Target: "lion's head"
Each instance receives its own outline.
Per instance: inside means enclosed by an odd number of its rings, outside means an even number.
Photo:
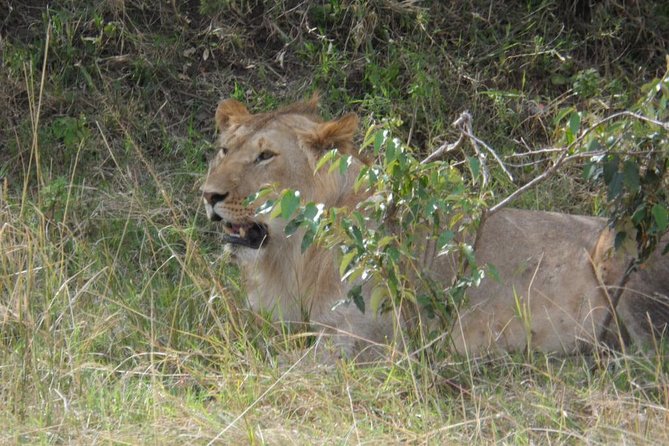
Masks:
[[[219,151],[210,166],[208,175],[202,189],[207,215],[212,221],[221,221],[225,230],[225,241],[231,244],[257,250],[269,246],[275,237],[280,235],[284,222],[272,221],[261,216],[255,216],[253,208],[245,205],[246,198],[265,186],[276,185],[278,189],[290,189],[299,191],[303,200],[319,202],[329,205],[343,205],[350,198],[349,194],[356,169],[344,176],[338,173],[315,172],[317,161],[325,151],[335,148],[344,153],[354,153],[352,140],[357,128],[357,116],[351,113],[337,120],[324,121],[317,115],[317,103],[319,99],[315,96],[307,102],[299,102],[270,113],[251,114],[245,106],[232,98],[219,103],[215,118],[220,135],[218,139]]]

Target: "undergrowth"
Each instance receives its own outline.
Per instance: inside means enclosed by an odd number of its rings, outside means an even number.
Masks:
[[[600,116],[631,107],[641,85],[664,73],[669,9],[662,1],[637,2],[632,6],[613,1],[543,0],[521,2],[301,1],[213,0],[162,2],[145,0],[24,2],[0,1],[0,238],[0,443],[171,444],[458,443],[669,443],[667,367],[661,345],[656,355],[595,351],[594,355],[563,358],[520,355],[475,362],[458,361],[439,349],[419,359],[404,357],[364,369],[349,363],[319,368],[307,360],[284,364],[278,354],[299,355],[305,342],[260,326],[244,309],[244,291],[238,274],[222,253],[220,236],[204,219],[198,191],[213,138],[213,112],[219,99],[232,96],[261,111],[320,90],[324,116],[355,110],[368,125],[381,122],[421,155],[458,135],[449,124],[465,109],[470,111],[476,133],[503,155],[553,144],[562,130],[561,112],[577,110]],[[604,211],[604,194],[572,168],[523,196],[520,206],[597,214]],[[540,164],[514,167],[517,185],[493,169],[496,191],[501,197],[546,167]]]

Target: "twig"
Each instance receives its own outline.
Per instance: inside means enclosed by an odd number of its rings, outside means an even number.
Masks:
[[[600,126],[608,122],[624,116],[629,117],[653,124],[669,130],[669,122],[664,122],[656,120],[628,111],[621,111],[602,119],[590,127],[586,129],[570,144],[566,147],[560,149],[560,154],[551,167],[544,172],[510,194],[487,211],[491,214],[494,213],[507,205],[528,190],[537,184],[553,175],[565,162],[580,158],[593,156],[595,153],[579,153],[568,156],[572,149],[581,144],[585,137],[595,129]]]
[[[669,131],[669,123],[657,120],[629,111],[621,111],[602,119],[582,132],[572,143],[565,147],[550,147],[522,153],[509,155],[505,158],[518,158],[541,154],[560,153],[551,167],[516,190],[488,210],[488,214],[492,214],[509,204],[525,192],[554,174],[564,163],[578,159],[604,155],[611,152],[614,144],[607,150],[592,152],[569,154],[574,148],[580,144],[588,134],[598,127],[610,121],[623,117],[628,117],[662,127],[662,128]],[[430,162],[458,148],[465,137],[469,139],[476,154],[480,161],[483,174],[483,187],[487,185],[489,177],[485,155],[479,146],[483,146],[495,159],[510,180],[514,181],[513,177],[502,160],[492,148],[473,134],[471,122],[472,118],[468,111],[464,111],[452,125],[460,129],[460,135],[457,141],[453,143],[444,143],[422,161],[421,165]],[[533,162],[520,164],[519,166],[533,165],[549,160],[543,159]]]
[[[540,182],[551,176],[564,162],[567,157],[568,152],[568,148],[565,148],[553,165],[547,170],[510,194],[504,199],[489,209],[489,215],[499,210],[514,200],[519,196]]]
[[[433,161],[438,158],[445,154],[450,152],[458,148],[464,139],[464,135],[461,133],[457,141],[453,143],[444,143],[440,146],[433,152],[427,157],[421,161],[421,164],[425,164],[429,162]]]
[[[464,133],[473,141],[481,145],[487,150],[491,153],[502,169],[512,182],[514,181],[513,175],[509,172],[504,163],[499,156],[490,146],[470,132]]]
[[[467,117],[463,121],[461,125],[461,130],[470,140],[477,154],[481,158],[480,152],[478,145],[483,146],[495,159],[502,169],[512,182],[514,181],[513,177],[506,167],[501,159],[495,151],[486,143],[474,135],[472,130],[471,119],[471,115],[467,112],[463,112],[460,118]]]
[[[652,124],[657,125],[665,129],[665,130],[669,130],[669,122],[665,122],[657,120],[635,113],[627,111],[622,111],[614,114],[604,119],[593,126],[595,127],[609,120],[617,118],[621,116],[626,116],[634,118],[641,121],[647,122]]]
[[[521,157],[532,156],[542,154],[559,152],[563,150],[563,148],[549,147],[551,148],[545,148],[526,152],[509,154],[505,156],[506,159],[513,158],[517,158]]]
[[[489,182],[490,173],[487,166],[485,154],[481,152],[475,137],[472,136],[471,116],[467,110],[461,114],[459,119],[453,124],[458,126],[462,134],[468,137],[477,157],[480,162],[483,179],[482,187],[485,188]]]
[[[473,134],[472,125],[472,119],[471,114],[467,111],[463,111],[460,116],[451,124],[460,130],[460,135],[457,141],[453,143],[444,143],[423,160],[420,162],[423,164],[430,162],[458,148],[462,143],[465,137],[470,141],[477,157],[481,163],[481,168],[483,176],[483,184],[484,188],[488,184],[490,176],[486,161],[486,154],[480,149],[480,145],[491,154],[512,182],[513,177],[506,167],[501,159],[491,147]]]
[[[482,145],[495,159],[504,172],[513,183],[513,176],[506,167],[504,163],[497,153],[490,146],[480,139],[475,136],[472,127],[472,116],[466,111],[459,116],[461,117],[452,124],[460,128],[460,131],[468,138],[472,145],[482,164],[484,164],[485,156],[479,149],[479,145]],[[484,185],[488,182],[484,180]],[[484,166],[487,172],[487,166]]]
[[[506,163],[507,166],[513,168],[521,168],[539,165],[547,162],[550,161],[550,158],[542,158],[540,159],[539,159],[522,163]]]

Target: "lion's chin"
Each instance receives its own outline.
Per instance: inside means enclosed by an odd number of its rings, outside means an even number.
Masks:
[[[233,245],[243,246],[252,249],[258,249],[266,245],[269,239],[269,234],[266,226],[263,224],[253,222],[248,224],[240,225],[225,223],[226,231],[223,237],[224,242]]]

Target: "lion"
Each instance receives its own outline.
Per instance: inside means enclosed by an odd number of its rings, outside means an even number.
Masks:
[[[363,312],[355,305],[343,304],[352,285],[340,278],[336,254],[313,244],[302,253],[299,233],[285,236],[285,221],[259,214],[245,200],[267,184],[298,191],[302,199],[332,207],[353,207],[369,197],[353,187],[363,163],[355,160],[345,173],[315,168],[323,153],[335,147],[342,153],[355,154],[354,138],[359,121],[353,112],[327,122],[317,112],[318,100],[315,95],[311,100],[295,103],[271,112],[253,114],[234,98],[222,101],[215,112],[219,150],[212,162],[201,190],[208,219],[221,223],[226,248],[239,266],[251,309],[285,325],[302,324],[332,337],[340,354],[351,357],[370,348],[392,342],[403,325],[401,314]],[[667,236],[645,265],[621,283],[630,257],[613,249],[614,234],[604,218],[506,208],[488,216],[479,227],[474,247],[478,263],[495,265],[499,278],[487,278],[467,291],[467,305],[459,311],[449,332],[456,353],[473,356],[530,349],[546,352],[571,353],[586,349],[602,341],[615,323],[625,338],[644,344],[663,334],[669,322],[669,257],[658,252],[668,243]],[[456,259],[449,255],[423,255],[426,274],[446,289],[457,275]],[[625,286],[614,312],[613,297],[621,284]],[[363,297],[369,309],[370,289],[362,286]]]

